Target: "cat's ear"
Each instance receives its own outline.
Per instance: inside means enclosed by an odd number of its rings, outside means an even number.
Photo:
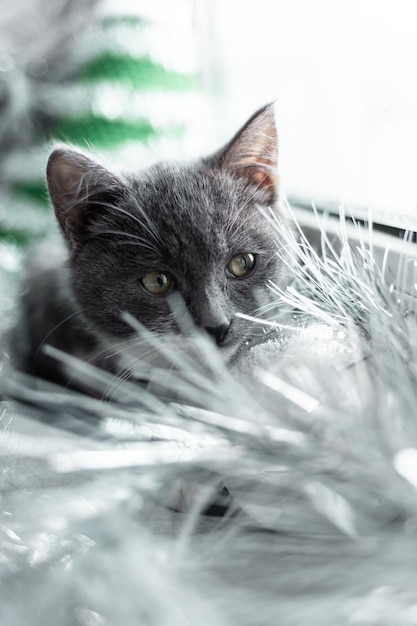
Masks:
[[[85,235],[88,223],[98,214],[103,211],[103,207],[110,205],[114,200],[121,187],[121,181],[111,172],[83,154],[67,148],[58,148],[51,153],[47,166],[47,180],[48,188],[58,221],[69,243],[74,244],[82,240]]]
[[[278,142],[275,118],[274,104],[270,103],[255,113],[238,132],[234,137],[216,156],[218,166],[230,172],[241,179],[255,190],[260,201],[270,205],[278,199],[278,176],[277,172],[278,156]]]

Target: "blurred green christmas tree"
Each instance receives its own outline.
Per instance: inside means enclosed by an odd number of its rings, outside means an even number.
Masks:
[[[45,159],[51,142],[58,140],[84,147],[116,152],[132,141],[145,147],[159,138],[179,137],[184,130],[186,120],[157,119],[153,105],[162,95],[181,96],[196,89],[196,80],[192,73],[174,70],[154,57],[149,29],[156,26],[141,18],[122,14],[106,17],[100,11],[100,2],[92,0],[63,0],[54,8],[44,0],[36,0],[36,8],[31,14],[17,2],[14,16],[27,23],[9,41],[10,54],[7,49],[3,58],[0,51],[0,112],[4,121],[0,125],[0,243],[20,248],[47,231],[53,219],[49,206],[44,180]],[[0,33],[11,31],[4,17],[0,24]],[[8,18],[13,22],[13,12],[10,8]]]

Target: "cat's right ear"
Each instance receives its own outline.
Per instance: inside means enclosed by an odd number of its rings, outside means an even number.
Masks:
[[[95,215],[101,211],[103,206],[113,202],[121,186],[121,181],[111,172],[83,154],[67,148],[58,148],[51,153],[47,166],[47,181],[49,193],[54,207],[57,219],[66,238],[72,246],[81,241],[85,236],[88,224]]]
[[[278,142],[275,118],[275,107],[273,102],[263,107],[253,115],[226,146],[214,156],[211,163],[242,181],[251,191],[254,197],[262,204],[272,204],[277,201],[279,196],[277,162],[278,164]]]

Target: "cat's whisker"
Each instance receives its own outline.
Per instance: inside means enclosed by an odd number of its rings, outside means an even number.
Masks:
[[[114,212],[121,214],[131,219],[135,223],[142,229],[146,231],[157,244],[161,245],[161,238],[148,216],[140,206],[134,201],[135,207],[140,213],[140,214],[144,219],[143,221],[137,216],[118,205],[113,203],[105,202],[100,201],[96,204],[101,207],[107,208]],[[94,205],[94,202],[90,203]]]
[[[97,355],[101,354],[106,353],[106,358],[112,358],[122,354],[126,354],[129,348],[134,348],[141,344],[136,336],[126,340],[118,343],[112,346],[112,351],[107,348],[103,351],[99,352]]]
[[[186,355],[184,350],[178,351],[178,344],[172,342],[171,338],[159,334],[155,334],[141,326],[136,325],[134,329],[138,331],[135,342],[131,346],[139,348],[139,355],[131,355],[131,360],[124,363],[124,367],[132,378],[142,367],[147,371],[144,372],[146,379],[158,370],[152,362],[162,356],[164,359],[164,372],[170,371],[181,372],[195,370],[195,364]],[[133,318],[127,314],[128,323],[131,323]],[[146,345],[147,350],[143,349]],[[130,356],[128,352],[127,359]]]
[[[43,349],[46,344],[48,340],[54,332],[64,325],[65,323],[83,313],[93,307],[85,307],[80,309],[79,309],[74,312],[70,314],[53,327],[44,337],[42,341],[39,345],[35,353],[35,357],[37,357]]]
[[[242,220],[241,214],[246,210],[242,207],[239,212],[239,216],[235,218],[229,226],[230,230],[235,238],[239,237],[241,233],[246,233],[248,225],[253,219],[253,215],[249,214]],[[238,225],[236,227],[236,221],[239,221]]]
[[[112,357],[120,356],[121,360],[119,365],[124,373],[124,377],[127,379],[137,377],[136,374],[142,370],[142,377],[146,379],[153,367],[153,363],[159,354],[153,346],[149,346],[148,342],[143,342],[140,338],[136,337],[136,343],[131,344],[130,348],[132,351],[122,349],[113,353]]]
[[[138,383],[138,377],[136,375],[139,370],[146,367],[146,359],[147,353],[142,351],[140,357],[132,355],[126,355],[124,351],[122,350],[115,353],[111,356],[115,357],[119,355],[123,355],[123,359],[119,365],[119,370],[117,374],[113,379],[106,392],[106,396],[111,399],[115,394],[124,384],[132,382]],[[131,356],[130,360],[126,360]],[[147,371],[149,371],[149,365]],[[146,381],[146,376],[144,376],[144,377]]]
[[[142,251],[146,250],[156,256],[156,255],[160,256],[160,251],[155,247],[150,244],[145,240],[141,241],[133,241],[129,239],[121,239],[111,243],[112,247],[124,246],[128,245],[129,246],[138,246]]]
[[[159,255],[160,253],[159,249],[148,240],[136,234],[125,231],[120,230],[108,229],[101,229],[93,233],[93,237],[110,235],[117,237],[121,237],[110,242],[112,246],[125,245],[136,245],[151,252]]]
[[[113,352],[111,352],[111,345],[106,345],[100,349],[93,352],[86,360],[92,364],[105,354],[104,359],[110,359],[118,355],[122,350],[116,350]],[[117,345],[126,346],[130,344],[135,341],[135,338],[130,337],[130,338],[118,341]]]
[[[135,195],[132,194],[131,199],[132,197],[132,203],[137,211],[138,211],[145,221],[150,232],[155,240],[159,245],[163,245],[163,241],[159,232],[155,225],[152,221],[150,217],[138,202],[138,200]],[[140,223],[140,220],[137,221]]]
[[[239,210],[233,217],[230,221],[228,225],[229,231],[234,233],[234,235],[238,234],[241,230],[244,232],[248,221],[253,219],[250,213],[245,220],[242,221],[241,214],[245,212],[247,208],[253,204],[262,188],[269,188],[273,186],[271,185],[264,186],[262,182],[260,182],[253,188],[252,192],[247,195],[245,202],[241,205]],[[256,204],[256,208],[260,211],[261,214],[264,214],[264,209],[260,205]],[[271,171],[274,171],[276,169],[274,166],[270,166]],[[250,158],[251,155],[247,154],[247,158]],[[278,222],[278,218],[274,215],[275,218]],[[236,224],[238,221],[238,226],[236,229]]]
[[[117,395],[120,390],[127,384],[129,384],[131,376],[130,377],[130,372],[126,371],[122,371],[115,375],[112,380],[109,384],[106,390],[105,395],[108,400],[112,401]]]
[[[240,205],[239,209],[229,220],[227,227],[228,231],[236,236],[236,235],[240,230],[244,230],[244,225],[253,217],[249,214],[246,219],[242,221],[241,217],[248,207],[252,205],[259,191],[259,186],[258,186],[246,196],[244,203]],[[236,229],[236,224],[239,226]]]

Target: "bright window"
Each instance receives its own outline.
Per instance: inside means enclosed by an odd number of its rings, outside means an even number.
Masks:
[[[413,0],[257,0],[253,2],[238,0],[200,0],[197,4],[198,26],[201,32],[203,67],[207,89],[213,102],[211,136],[224,139],[257,107],[271,100],[277,100],[280,143],[280,163],[287,194],[318,202],[327,201],[411,216],[417,216],[417,3]]]

